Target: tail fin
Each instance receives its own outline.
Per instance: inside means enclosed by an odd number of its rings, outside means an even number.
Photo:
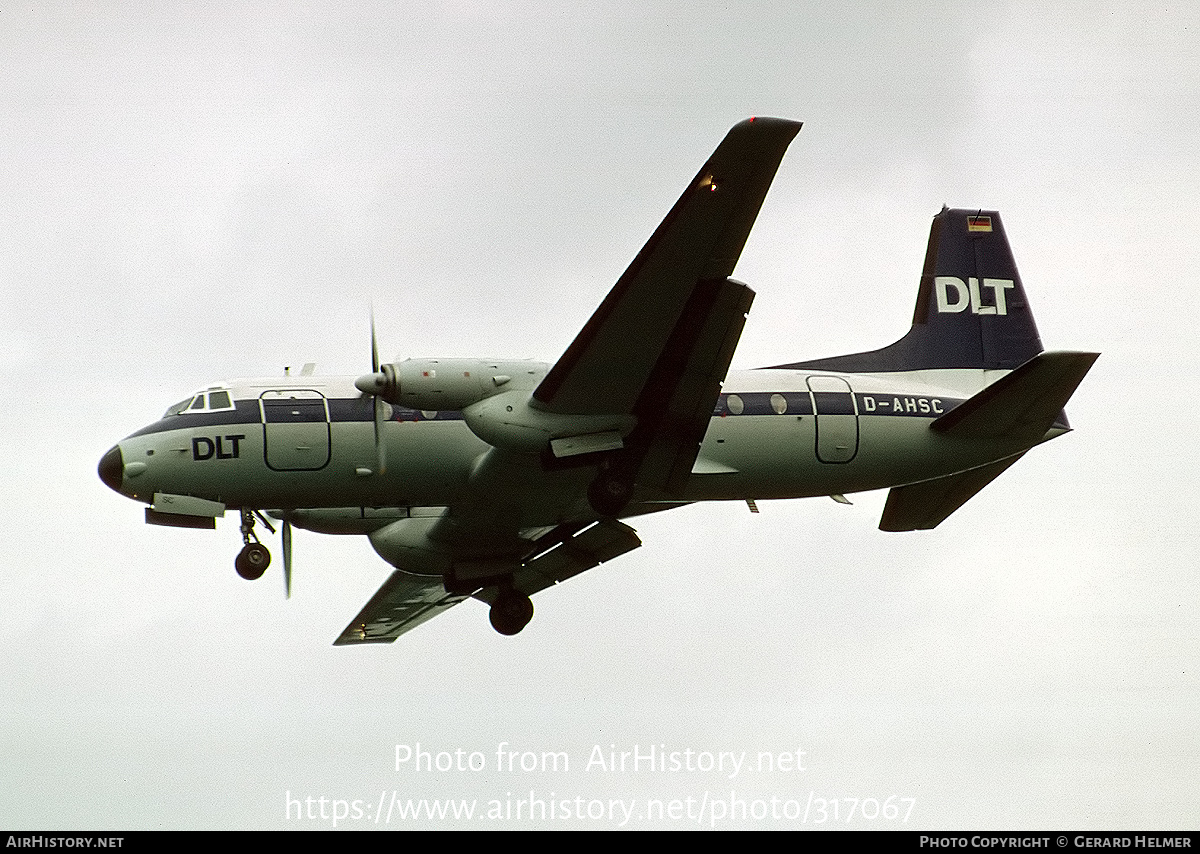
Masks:
[[[1015,369],[1042,351],[1042,344],[998,212],[943,208],[933,221],[911,329],[902,339],[880,350],[784,365],[776,367],[871,373],[940,368]]]

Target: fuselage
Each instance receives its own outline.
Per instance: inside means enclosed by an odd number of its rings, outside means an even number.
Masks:
[[[213,385],[175,406],[159,420],[123,439],[100,467],[106,483],[131,498],[153,504],[158,496],[190,496],[234,508],[332,511],[314,516],[312,527],[337,531],[337,507],[361,519],[372,508],[390,508],[399,512],[454,505],[490,445],[476,436],[462,412],[390,408],[380,436],[386,451],[386,471],[377,471],[373,400],[356,389],[352,375],[244,379]],[[1008,371],[965,369],[873,374],[767,369],[730,373],[718,400],[684,492],[672,495],[636,492],[629,516],[702,500],[773,499],[852,493],[931,479],[985,464],[1023,450],[977,442],[960,442],[929,430],[929,423]],[[512,502],[521,507],[523,527],[557,524],[570,514],[589,515],[586,505],[563,499],[580,494],[595,470],[585,464],[542,472],[527,487],[514,480]],[[522,386],[534,387],[547,370],[545,365],[524,363]],[[353,524],[345,532],[363,532],[364,524]],[[386,509],[376,511],[381,519],[393,517]],[[1055,426],[1045,438],[1064,431]],[[305,527],[303,512],[295,522]]]

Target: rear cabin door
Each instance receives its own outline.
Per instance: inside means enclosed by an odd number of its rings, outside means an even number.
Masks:
[[[858,426],[856,406],[850,386],[845,380],[839,377],[821,376],[809,376],[807,382],[813,401],[816,424],[816,458],[823,463],[847,463],[855,457],[858,447]]]
[[[312,471],[324,468],[330,460],[330,428],[325,397],[318,391],[289,389],[281,391],[266,391],[260,397],[264,430],[264,453],[267,467],[279,471]]]

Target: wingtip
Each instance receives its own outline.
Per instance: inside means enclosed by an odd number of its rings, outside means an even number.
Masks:
[[[738,123],[737,127],[747,127],[754,126],[755,128],[770,127],[782,129],[786,128],[792,129],[793,133],[798,132],[803,127],[803,122],[789,119],[767,116],[760,116],[756,115],[748,118]]]
[[[749,157],[753,159],[773,159],[780,157],[801,129],[802,123],[794,120],[765,116],[755,116],[743,120],[735,125],[728,133],[723,144],[714,153],[713,158],[718,158],[725,152],[721,149],[726,145],[734,147],[738,152],[739,157]]]

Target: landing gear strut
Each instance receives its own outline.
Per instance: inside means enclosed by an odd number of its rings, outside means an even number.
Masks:
[[[247,580],[255,580],[261,577],[270,564],[271,558],[269,551],[257,538],[254,532],[255,515],[253,511],[242,508],[241,513],[241,532],[243,537],[244,545],[235,560],[235,568],[239,576]]]
[[[509,587],[501,587],[496,601],[490,606],[489,619],[494,629],[501,634],[510,636],[518,633],[532,620],[534,609],[530,597],[524,593]]]

